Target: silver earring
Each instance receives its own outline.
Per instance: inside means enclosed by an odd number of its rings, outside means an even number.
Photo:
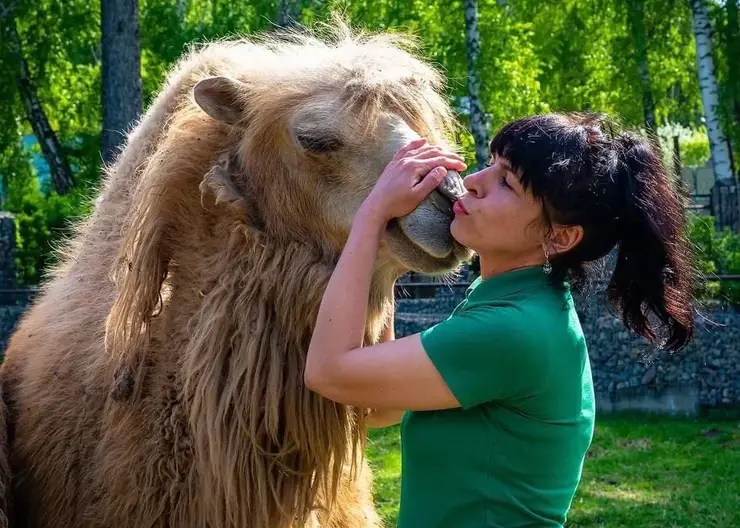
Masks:
[[[549,252],[546,246],[543,243],[543,248],[546,260],[543,266],[543,270],[544,274],[549,275],[552,271],[552,265],[549,259]]]

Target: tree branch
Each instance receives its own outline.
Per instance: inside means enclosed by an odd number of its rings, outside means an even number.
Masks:
[[[0,2],[0,20],[3,20],[12,16],[12,12],[18,5],[20,0],[13,0],[9,3],[5,2]]]
[[[13,7],[3,6],[3,10],[9,22],[5,32],[12,52],[17,64],[17,83],[19,90],[19,94],[26,110],[26,115],[50,169],[50,177],[54,188],[59,195],[67,194],[73,187],[73,177],[71,169],[62,149],[56,134],[51,125],[38,97],[36,88],[31,78],[27,63],[23,54],[22,47],[15,20],[11,13]]]

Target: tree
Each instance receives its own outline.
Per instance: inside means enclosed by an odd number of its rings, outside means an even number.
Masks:
[[[102,97],[103,117],[102,148],[103,160],[108,163],[114,158],[118,148],[124,140],[125,133],[142,112],[141,56],[140,52],[138,0],[101,0],[102,79]]]
[[[645,0],[627,0],[627,18],[630,31],[635,48],[635,59],[639,69],[639,75],[641,84],[644,118],[646,127],[654,133],[657,129],[655,113],[655,105],[652,93],[652,87],[648,57],[648,41],[645,26]]]
[[[724,183],[731,182],[733,177],[729,151],[721,126],[720,116],[718,112],[719,102],[717,82],[712,52],[711,28],[707,10],[704,0],[690,0],[693,17],[693,27],[696,43],[696,54],[699,80],[713,165],[716,181]]]
[[[176,11],[177,15],[177,19],[179,23],[181,28],[184,27],[185,18],[187,9],[186,0],[177,0],[177,7]]]
[[[295,24],[299,16],[298,9],[298,0],[279,0],[278,18],[277,22],[278,26],[283,28],[291,26]]]
[[[486,123],[486,117],[481,103],[480,92],[480,81],[478,71],[478,65],[481,45],[478,27],[478,13],[477,0],[465,0],[464,6],[466,51],[468,72],[467,77],[468,97],[470,113],[470,124],[475,144],[475,155],[477,167],[482,168],[487,163],[489,154],[488,149],[488,133]]]
[[[49,167],[52,184],[56,192],[61,195],[67,194],[73,187],[74,181],[70,166],[63,152],[59,141],[55,132],[52,128],[39,98],[26,61],[16,23],[12,5],[1,4],[0,9],[0,18],[4,23],[4,33],[16,66],[16,77],[19,94],[26,112],[26,117],[42,150]]]

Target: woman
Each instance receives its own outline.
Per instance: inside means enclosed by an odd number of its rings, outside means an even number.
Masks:
[[[629,329],[674,351],[686,345],[693,332],[691,264],[682,203],[650,142],[636,135],[615,132],[604,118],[587,114],[533,116],[510,123],[497,134],[490,145],[491,165],[463,180],[468,192],[454,205],[453,237],[479,254],[481,274],[449,319],[417,335],[361,348],[371,271],[386,222],[411,212],[442,180],[446,170],[461,170],[461,158],[419,140],[398,151],[357,213],[348,241],[325,293],[308,354],[305,376],[308,387],[337,402],[377,409],[369,422],[388,425],[405,413],[402,428],[403,464],[399,527],[507,527],[562,526],[577,487],[594,426],[594,393],[586,346],[568,285],[583,280],[588,264],[619,248],[607,292]]]

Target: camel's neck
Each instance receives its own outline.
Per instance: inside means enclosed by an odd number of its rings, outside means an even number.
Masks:
[[[204,297],[214,296],[220,299],[221,306],[230,306],[233,318],[248,317],[251,312],[269,310],[275,317],[275,325],[270,331],[293,335],[296,340],[303,341],[310,336],[326,286],[338,259],[338,254],[290,241],[276,243],[267,239],[266,235],[243,228],[234,232],[226,247],[215,249],[209,257],[189,251],[180,258],[175,257],[176,266],[173,276],[173,291],[172,308],[191,306],[196,299],[185,299],[194,296]],[[376,342],[392,310],[394,274],[378,265],[373,276],[368,303],[365,339],[367,343]],[[201,284],[196,291],[193,284]]]
[[[244,504],[264,507],[264,516],[256,526],[280,526],[280,512],[293,511],[301,518],[322,502],[329,507],[342,477],[342,462],[351,460],[364,435],[356,410],[330,401],[307,390],[302,382],[305,357],[321,299],[337,258],[299,243],[274,244],[261,236],[234,229],[228,246],[195,262],[175,258],[172,297],[167,305],[173,330],[187,328],[189,333],[182,359],[183,395],[189,409],[196,459],[205,488],[222,495],[214,504],[226,505],[226,510],[241,511]],[[367,341],[377,341],[391,298],[376,285],[370,301]]]

